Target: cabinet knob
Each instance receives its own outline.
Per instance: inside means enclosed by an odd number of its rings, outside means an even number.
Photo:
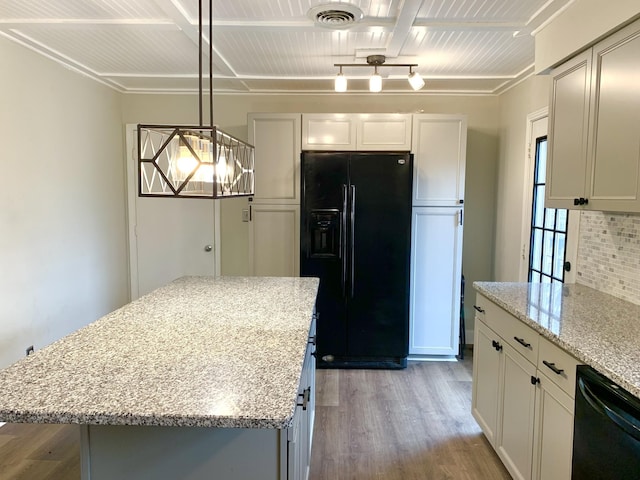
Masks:
[[[534,385],[534,386],[539,383],[540,383],[540,379],[534,376],[531,376],[530,380],[532,385]]]
[[[574,205],[588,205],[588,199],[586,198],[581,197],[579,198],[574,198],[574,202],[573,200]]]
[[[501,351],[503,347],[502,346],[500,343],[494,340],[492,340],[492,345],[495,349],[497,352]]]

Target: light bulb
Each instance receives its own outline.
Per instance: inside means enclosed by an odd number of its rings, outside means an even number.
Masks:
[[[382,89],[382,77],[376,72],[370,77],[369,86],[370,92],[380,92]]]
[[[415,72],[411,72],[408,76],[408,80],[412,88],[416,91],[421,89],[425,85],[425,81],[422,78],[419,73]]]
[[[335,91],[338,92],[346,92],[347,90],[347,79],[342,73],[338,73],[335,79]]]

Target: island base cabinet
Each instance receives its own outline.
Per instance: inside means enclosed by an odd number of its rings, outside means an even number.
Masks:
[[[253,478],[280,480],[303,480],[303,477],[289,476],[287,430],[188,427],[126,426],[92,426],[82,426],[81,450],[82,480],[176,480],[209,480],[213,479],[242,480]]]

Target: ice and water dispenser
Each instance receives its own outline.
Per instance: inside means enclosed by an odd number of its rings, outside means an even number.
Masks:
[[[341,212],[336,209],[318,209],[311,211],[308,224],[309,254],[310,258],[318,258],[337,259],[341,258]]]

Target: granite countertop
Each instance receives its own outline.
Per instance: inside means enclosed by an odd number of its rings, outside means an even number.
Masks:
[[[473,288],[565,350],[581,361],[591,366],[636,396],[640,398],[640,306],[578,284],[540,284],[485,282],[474,282]]]
[[[10,422],[263,428],[287,428],[292,423],[304,357],[319,281],[313,278],[237,277],[183,277],[127,305],[0,371],[0,421]]]

